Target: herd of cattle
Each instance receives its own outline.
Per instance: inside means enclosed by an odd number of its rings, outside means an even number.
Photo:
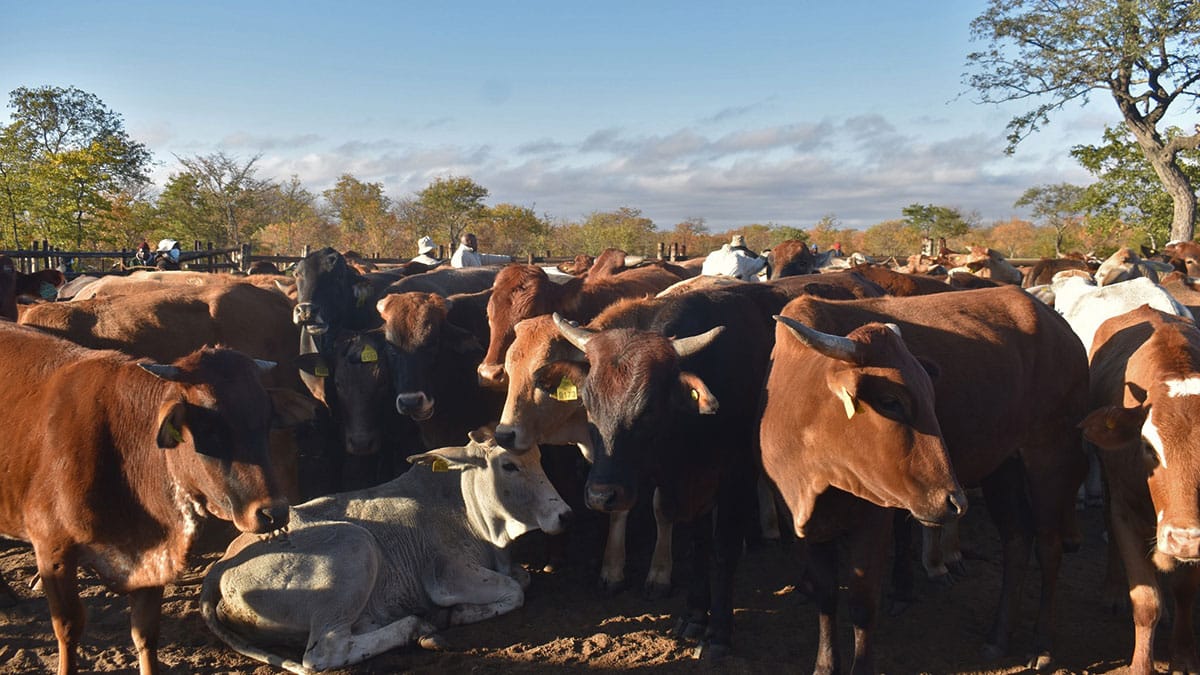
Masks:
[[[612,592],[625,586],[627,516],[637,500],[651,500],[658,536],[644,590],[659,597],[672,587],[672,527],[687,524],[692,544],[686,601],[673,632],[704,658],[719,658],[732,648],[735,570],[748,537],[771,536],[776,511],[807,544],[806,580],[821,617],[815,673],[840,672],[836,614],[843,561],[854,637],[852,672],[875,672],[871,638],[889,557],[897,593],[912,592],[903,548],[914,522],[922,528],[925,572],[942,576],[961,559],[954,535],[970,489],[979,488],[1003,544],[1002,589],[984,651],[996,658],[1010,652],[1022,579],[1035,552],[1042,582],[1030,667],[1049,667],[1055,638],[1055,587],[1063,553],[1079,546],[1076,501],[1105,494],[1110,562],[1125,568],[1135,632],[1132,672],[1151,673],[1154,630],[1165,609],[1161,572],[1175,604],[1169,659],[1173,671],[1200,673],[1191,615],[1200,576],[1200,406],[1200,289],[1200,244],[1176,243],[1153,261],[1124,248],[1099,265],[1073,259],[1047,260],[1023,272],[989,249],[910,260],[904,267],[815,258],[804,245],[785,243],[771,252],[770,278],[758,284],[697,275],[698,264],[635,261],[616,249],[556,269],[527,265],[457,270],[411,265],[388,271],[360,269],[328,247],[303,259],[290,274],[232,276],[168,271],[76,281],[22,274],[0,258],[0,371],[12,385],[0,393],[0,425],[9,431],[0,458],[0,534],[31,543],[58,642],[60,673],[75,673],[85,614],[75,577],[82,566],[131,599],[131,634],[143,673],[154,673],[163,588],[182,572],[204,515],[231,521],[241,532],[205,576],[199,607],[210,630],[242,654],[297,673],[347,666],[403,645],[443,646],[440,629],[500,615],[521,606],[530,575],[508,557],[507,544],[529,530],[561,534],[573,515],[542,467],[540,446],[575,445],[588,465],[583,503],[611,517],[599,582]],[[60,302],[16,303],[48,286],[57,287]],[[0,603],[18,598],[0,579]]]

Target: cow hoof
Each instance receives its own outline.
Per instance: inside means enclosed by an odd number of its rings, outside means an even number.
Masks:
[[[418,638],[418,645],[423,649],[431,651],[447,651],[451,649],[449,641],[443,635],[438,633],[424,636]]]
[[[722,659],[730,654],[730,646],[725,644],[715,643],[702,643],[693,650],[692,658],[698,660],[704,660],[713,661]]]
[[[1045,672],[1051,669],[1052,659],[1048,651],[1030,656],[1027,665],[1028,669],[1038,672]]]
[[[991,661],[1000,659],[1004,657],[1006,653],[1006,649],[994,644],[985,644],[981,651],[981,656],[985,659]]]
[[[646,600],[660,600],[670,597],[672,588],[669,584],[647,582],[643,588],[643,595]]]
[[[952,588],[955,582],[954,577],[951,573],[947,572],[945,573],[937,574],[929,577],[929,581],[934,587],[936,589],[942,590]]]
[[[626,590],[627,584],[625,580],[611,581],[601,578],[598,587],[600,592],[606,596],[611,597],[615,596]]]
[[[703,623],[686,619],[680,619],[670,633],[675,639],[680,640],[692,641],[699,640],[705,633],[707,626]]]

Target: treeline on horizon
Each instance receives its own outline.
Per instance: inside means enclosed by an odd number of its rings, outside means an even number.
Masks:
[[[120,115],[107,109],[97,96],[77,89],[47,86],[10,92],[11,123],[0,128],[0,216],[5,221],[0,248],[26,248],[32,240],[46,240],[64,250],[119,250],[167,237],[186,242],[211,242],[218,248],[250,243],[256,252],[297,255],[305,245],[327,246],[385,257],[415,256],[417,238],[428,235],[451,251],[461,232],[475,232],[484,251],[517,256],[595,254],[610,246],[635,254],[652,255],[660,242],[685,247],[689,255],[703,255],[741,233],[751,248],[766,249],[786,239],[799,239],[826,248],[840,242],[843,251],[904,258],[921,250],[922,239],[944,237],[952,249],[972,245],[988,246],[1010,257],[1048,257],[1072,251],[1106,254],[1121,244],[1161,245],[1169,221],[1170,198],[1144,185],[1140,194],[1104,173],[1118,155],[1124,176],[1138,154],[1127,134],[1109,129],[1103,145],[1076,149],[1077,159],[1099,177],[1094,186],[1050,185],[1032,187],[1013,205],[1030,207],[1037,221],[1014,218],[984,224],[978,216],[948,205],[911,203],[893,218],[862,229],[844,227],[833,213],[804,228],[768,222],[732,228],[697,217],[670,224],[655,223],[634,206],[620,205],[573,220],[536,213],[532,207],[509,203],[488,204],[489,190],[468,176],[439,176],[413,195],[389,196],[382,185],[344,173],[332,188],[314,193],[296,175],[282,182],[258,177],[258,156],[246,158],[219,153],[176,158],[178,166],[160,189],[149,180],[152,153],[126,133]],[[1113,208],[1114,195],[1138,208]]]

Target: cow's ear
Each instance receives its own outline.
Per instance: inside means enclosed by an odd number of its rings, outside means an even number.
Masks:
[[[177,447],[182,441],[182,431],[185,421],[185,403],[181,399],[173,402],[163,404],[159,412],[159,421],[156,441],[159,448],[168,449]]]
[[[271,400],[272,412],[271,427],[278,429],[284,429],[294,427],[311,421],[316,418],[319,403],[316,399],[288,389],[270,388],[266,390]]]
[[[473,455],[469,451],[469,446],[465,447],[446,447],[424,453],[408,456],[408,461],[414,465],[425,465],[435,472],[441,472],[453,470],[464,470],[474,468],[485,468],[487,463],[485,458]]]
[[[330,376],[332,372],[331,364],[321,355],[316,353],[300,354],[294,362],[298,369],[313,376],[325,378]]]
[[[534,374],[534,384],[552,398],[559,401],[580,404],[583,385],[588,373],[587,365],[570,360],[556,360],[542,366]]]
[[[828,389],[841,401],[847,420],[851,419],[857,414],[864,412],[859,397],[860,374],[855,370],[851,369],[841,369],[830,374],[827,380]]]
[[[1099,408],[1087,416],[1079,425],[1086,439],[1102,449],[1112,450],[1128,446],[1141,437],[1141,429],[1148,412],[1148,407],[1127,408],[1114,405]]]
[[[684,407],[691,412],[703,415],[709,415],[716,414],[719,409],[719,402],[702,380],[695,374],[684,371],[679,374],[679,385]]]
[[[369,281],[364,280],[354,284],[352,288],[356,307],[360,308],[366,305],[373,295],[373,288]]]

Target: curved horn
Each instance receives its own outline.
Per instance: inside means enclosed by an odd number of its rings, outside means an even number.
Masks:
[[[180,372],[177,367],[169,364],[147,363],[138,363],[137,365],[148,372],[164,380],[177,381]]]
[[[691,337],[672,339],[671,342],[680,359],[702,350],[724,331],[725,326],[718,326],[703,333]]]
[[[888,322],[889,323],[884,323],[884,326],[891,330],[896,335],[902,338],[903,336],[901,332],[900,328],[897,324]]]
[[[624,263],[623,263],[625,267],[633,267],[641,264],[645,262],[646,258],[645,256],[633,255],[626,255],[624,258]]]
[[[853,363],[860,363],[858,343],[845,337],[827,334],[816,330],[788,317],[777,315],[772,315],[776,321],[785,325],[794,336],[803,344],[815,350],[828,357]]]
[[[581,351],[586,351],[586,343],[593,337],[594,333],[586,329],[576,326],[564,319],[556,312],[552,314],[552,319],[561,334],[573,345]]]

